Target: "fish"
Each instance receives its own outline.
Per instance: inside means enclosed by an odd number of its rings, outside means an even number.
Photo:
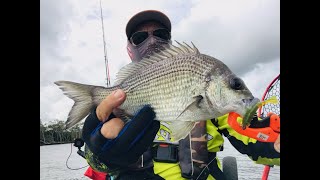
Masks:
[[[88,115],[93,107],[98,105],[107,96],[117,89],[122,89],[126,94],[126,101],[113,111],[115,115],[120,118],[126,123],[145,105],[149,105],[155,111],[155,120],[167,122],[171,131],[172,138],[177,141],[186,137],[190,132],[196,123],[221,116],[230,112],[235,112],[243,116],[249,110],[261,100],[254,97],[242,79],[233,73],[228,66],[221,61],[211,56],[201,53],[191,41],[192,47],[185,42],[181,43],[176,40],[177,45],[169,44],[162,50],[142,59],[140,62],[130,63],[124,66],[118,71],[114,85],[110,87],[106,87],[61,80],[54,82],[63,92],[67,96],[74,101],[66,122],[67,129],[78,123]]]
[[[280,103],[279,102],[276,97],[277,96],[273,96],[268,99],[260,102],[259,102],[252,107],[251,109],[247,110],[243,118],[242,123],[242,128],[243,130],[246,129],[247,126],[249,126],[251,121],[253,117],[256,113],[259,108],[264,105],[269,103],[274,104]]]

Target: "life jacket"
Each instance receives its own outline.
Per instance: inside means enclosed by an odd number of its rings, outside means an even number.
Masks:
[[[220,177],[224,176],[221,170],[221,165],[219,161],[216,157],[216,152],[217,152],[223,149],[223,137],[214,123],[214,121],[208,120],[204,121],[198,122],[186,138],[181,140],[177,142],[171,137],[171,132],[166,122],[162,122],[159,130],[155,138],[154,143],[159,144],[163,144],[163,143],[176,145],[178,148],[178,162],[174,163],[168,163],[164,162],[154,161],[154,172],[165,178],[176,179],[196,179],[200,180],[213,179],[224,179]]]

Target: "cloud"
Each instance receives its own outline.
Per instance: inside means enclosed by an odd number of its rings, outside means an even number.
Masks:
[[[275,78],[280,74],[280,61],[278,58],[271,61],[269,61],[265,63],[257,63],[252,70],[240,76],[245,82],[247,86],[251,91],[253,95],[260,99],[262,98],[263,94],[268,86],[272,81]]]
[[[200,1],[194,1],[194,5],[191,9],[190,15],[181,20],[173,31],[174,38],[182,41],[193,41],[202,52],[213,56],[221,60],[225,63],[238,74],[242,74],[252,69],[256,63],[261,63],[274,60],[275,58],[279,58],[280,52],[280,10],[278,1],[244,1],[222,1],[202,0]]]
[[[163,1],[146,1],[142,0],[126,1],[102,0],[106,45],[111,79],[111,83],[115,81],[115,76],[119,69],[130,62],[126,50],[126,44],[125,27],[128,20],[137,12],[147,9],[156,9],[162,11],[170,17],[173,27],[172,31],[173,39],[180,41],[193,42],[201,52],[212,56],[224,62],[238,75],[243,78],[252,91],[259,96],[267,80],[279,72],[279,26],[279,0],[235,1],[191,0]],[[44,122],[55,119],[65,120],[72,105],[72,100],[63,95],[62,91],[53,82],[59,80],[66,80],[89,84],[105,86],[106,72],[100,14],[100,6],[99,1],[78,0],[41,0],[40,36],[41,50],[40,55],[41,61],[40,68],[40,116]]]

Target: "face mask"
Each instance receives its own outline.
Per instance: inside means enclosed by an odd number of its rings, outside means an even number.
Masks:
[[[142,58],[150,56],[153,52],[160,52],[160,51],[165,49],[166,45],[166,44],[170,43],[171,44],[172,43],[170,39],[170,34],[166,34],[163,32],[157,32],[157,30],[156,30],[152,32],[154,34],[149,35],[148,32],[137,32],[139,36],[134,36],[135,34],[130,38],[130,41],[128,41],[127,50],[130,57],[133,62],[139,62]],[[133,45],[136,44],[138,45]]]

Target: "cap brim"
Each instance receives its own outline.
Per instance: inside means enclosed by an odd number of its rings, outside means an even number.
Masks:
[[[132,32],[136,26],[143,22],[153,20],[161,23],[162,24],[171,32],[171,24],[170,20],[166,15],[159,11],[155,10],[147,10],[138,13],[131,18],[128,22],[126,26],[126,34],[128,39],[129,39],[132,33]]]

